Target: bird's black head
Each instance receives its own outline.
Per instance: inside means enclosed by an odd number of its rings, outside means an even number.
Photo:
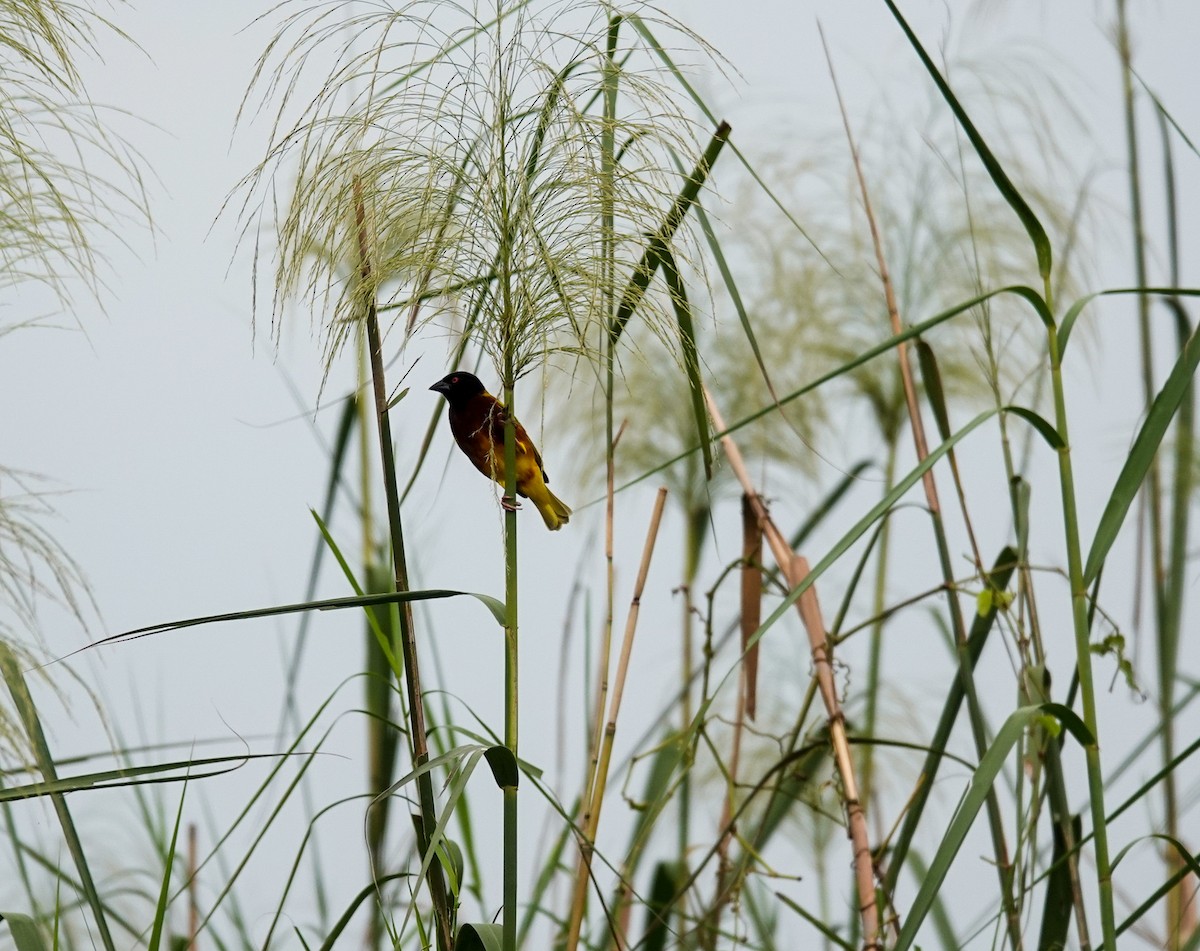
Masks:
[[[485,392],[485,388],[480,380],[471,373],[463,371],[456,371],[449,374],[430,387],[431,390],[441,393],[452,404],[458,404],[480,393]]]

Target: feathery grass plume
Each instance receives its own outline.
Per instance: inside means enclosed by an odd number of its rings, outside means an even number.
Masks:
[[[39,522],[53,512],[43,494],[33,490],[29,485],[37,477],[0,466],[0,606],[10,622],[34,631],[38,600],[43,598],[60,603],[77,616],[81,615],[87,598],[85,582],[80,568],[42,526]]]
[[[608,272],[602,245],[601,209],[611,204],[617,264],[635,261],[678,185],[668,153],[695,154],[694,126],[673,103],[664,76],[631,30],[624,31],[617,58],[623,113],[615,130],[619,156],[611,195],[602,173],[600,83],[610,65],[605,45],[610,22],[621,14],[612,4],[522,3],[383,3],[366,10],[349,3],[283,2],[281,26],[259,63],[252,92],[275,104],[271,147],[263,163],[244,180],[243,221],[248,229],[275,211],[269,190],[281,174],[295,175],[296,186],[274,222],[278,239],[272,331],[277,336],[284,301],[301,296],[324,318],[327,358],[337,355],[364,296],[373,295],[406,327],[445,319],[458,301],[476,316],[468,332],[492,359],[507,386],[557,350],[594,353],[617,276]],[[360,256],[350,194],[361,181],[369,241],[367,267],[357,267]],[[322,76],[310,98],[303,101],[316,73]],[[313,247],[325,249],[324,262],[310,255]],[[636,4],[644,18],[654,11]]]
[[[102,284],[96,269],[103,263],[92,241],[100,232],[121,241],[122,224],[148,221],[149,215],[141,174],[142,160],[89,99],[76,61],[94,46],[99,30],[121,33],[111,23],[82,6],[44,0],[3,0],[0,4],[0,79],[5,93],[0,106],[0,289],[30,282],[46,288],[59,308],[71,300],[71,283],[80,281],[94,294]]]
[[[868,137],[858,142],[902,315],[914,322],[949,304],[1010,283],[1024,282],[1029,238],[977,163],[960,160],[959,147],[944,115],[935,112],[913,136],[903,117],[862,123]],[[789,204],[821,235],[821,247],[829,263],[816,257],[805,240],[787,221],[771,213],[765,200],[749,188],[733,205],[731,253],[746,261],[759,280],[746,283],[756,327],[782,325],[803,330],[809,378],[852,361],[859,353],[890,335],[868,235],[855,208],[860,201],[845,157],[829,155],[805,162],[804,175],[795,174],[791,158],[773,157],[765,163]],[[973,310],[976,321],[952,321],[932,336],[948,398],[1008,404],[1036,373],[1042,353],[1041,329],[1015,301],[1003,296]],[[1042,169],[1029,169],[1021,134],[1014,134],[1003,162],[1038,208],[1057,246],[1074,250],[1081,242],[1078,200],[1087,187],[1047,185]],[[881,359],[860,366],[846,376],[853,399],[864,401],[886,445],[898,439],[908,421],[897,362]],[[983,87],[994,99],[1010,93],[1026,135],[1040,142],[1042,111],[1021,111],[1032,90]],[[1055,282],[1067,294],[1084,280],[1086,262],[1077,249],[1056,261]],[[839,399],[839,386],[827,389],[827,399]],[[1063,158],[1053,181],[1065,178]],[[955,77],[977,75],[964,67]]]

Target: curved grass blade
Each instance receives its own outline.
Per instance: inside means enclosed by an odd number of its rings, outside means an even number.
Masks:
[[[246,754],[180,761],[146,766],[130,767],[79,775],[0,789],[0,803],[89,790],[109,789],[129,786],[179,782],[194,779],[208,778],[229,773],[254,759],[275,759],[288,754]],[[226,763],[238,764],[225,769],[216,769],[200,773],[194,772],[195,768]],[[192,769],[190,776],[157,776],[156,774]],[[156,778],[140,778],[152,775]]]
[[[1131,927],[1166,895],[1189,875],[1200,878],[1200,856],[1191,854],[1184,845],[1172,837],[1161,834],[1154,834],[1144,838],[1163,840],[1174,849],[1180,860],[1178,871],[1172,875],[1116,928],[1116,934],[1119,936]],[[1132,847],[1142,840],[1139,839],[1124,848],[1114,860],[1114,867]],[[1104,951],[1105,945],[1101,944],[1095,951]]]
[[[1073,302],[1061,321],[1058,333],[1058,343],[1060,359],[1064,353],[1073,327],[1084,308],[1098,297],[1124,295],[1156,295],[1168,298],[1177,297],[1200,297],[1200,289],[1194,288],[1148,287],[1146,288],[1117,288],[1105,290],[1086,295]]]
[[[1153,401],[1118,477],[1096,530],[1084,568],[1083,583],[1087,586],[1095,580],[1118,534],[1130,507],[1150,467],[1181,402],[1190,391],[1193,376],[1200,361],[1200,332],[1192,332],[1162,389]]]
[[[951,109],[1002,196],[1020,219],[1034,246],[1040,274],[1044,282],[1049,282],[1052,269],[1052,252],[1048,236],[1037,217],[1013,184],[958,100],[893,1],[884,0],[943,97]]]
[[[895,946],[896,951],[905,951],[913,945],[922,924],[932,908],[953,862],[968,832],[1009,755],[1028,727],[1046,715],[1056,717],[1084,747],[1094,744],[1094,738],[1077,714],[1060,704],[1046,703],[1018,709],[1010,715],[997,733],[995,739],[983,757],[935,855],[901,930]]]
[[[215,623],[245,620],[311,611],[339,610],[464,596],[474,598],[484,605],[499,622],[503,617],[503,604],[496,599],[483,594],[445,589],[425,589],[309,601],[256,609],[202,616],[150,625],[102,638],[65,656],[69,657],[81,651],[100,646],[124,642],[156,634]]]
[[[394,873],[381,877],[377,882],[365,886],[352,900],[324,941],[321,946],[321,951],[331,951],[349,923],[360,905],[368,898],[376,893],[378,886],[394,880],[409,877],[409,873]]]
[[[454,945],[455,951],[503,951],[502,926],[488,923],[469,923],[463,925]]]

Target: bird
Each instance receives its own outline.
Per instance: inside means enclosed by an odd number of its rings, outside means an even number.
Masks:
[[[508,412],[504,404],[486,390],[482,382],[469,372],[455,370],[429,388],[443,395],[448,403],[450,428],[458,446],[479,471],[504,487],[506,481],[504,436]],[[520,421],[514,421],[516,438],[516,488],[519,495],[530,499],[541,515],[548,529],[555,532],[568,522],[573,511],[549,490],[541,456]],[[508,510],[519,506],[506,496],[501,503]]]

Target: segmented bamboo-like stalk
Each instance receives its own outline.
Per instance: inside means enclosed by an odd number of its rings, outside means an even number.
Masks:
[[[591,877],[591,863],[606,787],[618,716],[640,610],[640,605],[666,501],[667,489],[662,486],[657,494],[630,605],[606,720],[594,775],[590,776],[588,786],[591,791],[591,802],[585,804],[586,825],[581,830],[581,846],[565,947],[570,951],[578,947],[588,883]],[[619,950],[627,946],[619,933],[616,938]]]
[[[853,860],[865,949],[883,947],[876,899],[874,870],[864,809],[860,801],[854,766],[831,661],[831,653],[815,587],[811,585],[795,603],[809,638],[815,674],[828,719],[830,739],[842,786],[841,793],[846,812],[849,836],[852,842]],[[807,559],[794,553],[768,513],[750,478],[739,449],[731,436],[727,433],[721,437],[721,444],[732,469],[750,500],[777,564],[791,588],[799,586],[810,572]],[[726,425],[710,393],[705,387],[704,394],[712,420],[718,431],[725,431]]]

